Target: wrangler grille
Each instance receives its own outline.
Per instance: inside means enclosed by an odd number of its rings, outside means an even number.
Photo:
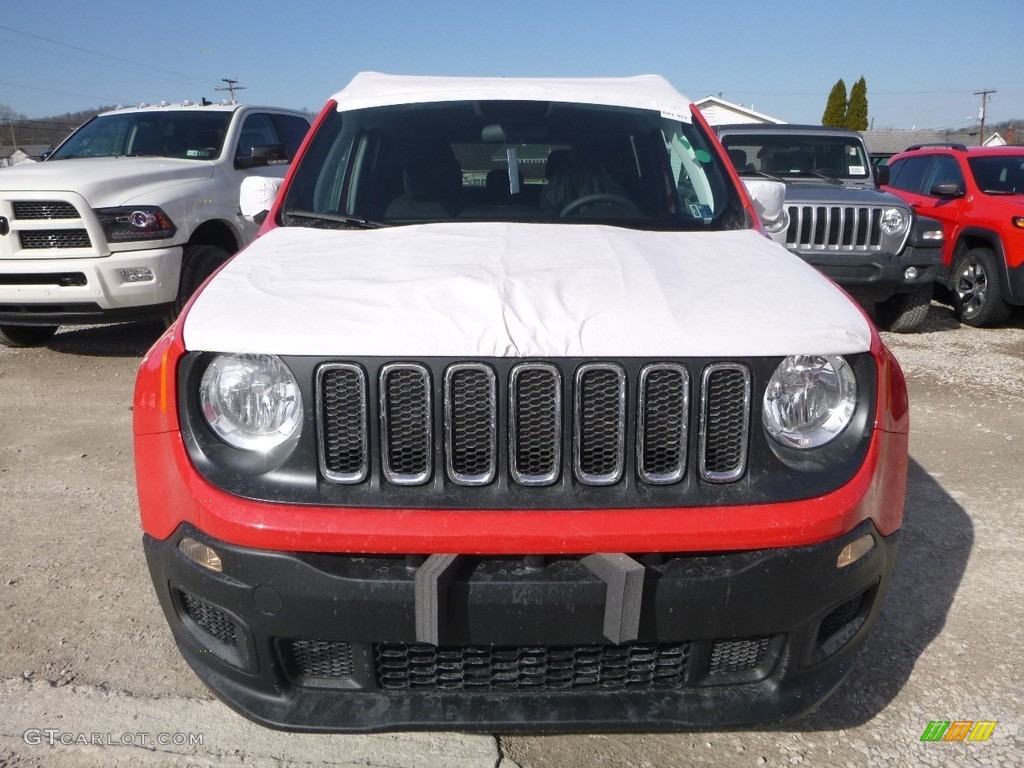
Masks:
[[[808,206],[792,205],[788,207],[790,222],[786,237],[786,246],[797,249],[825,251],[876,251],[881,249],[882,234],[880,224],[883,209],[877,207],[835,206]]]
[[[348,361],[320,365],[316,381],[321,474],[332,483],[355,485],[369,480],[379,445],[380,469],[384,482],[410,486],[428,484],[435,476],[435,462],[449,483],[466,486],[488,485],[501,477],[518,486],[546,486],[560,481],[565,463],[576,482],[590,487],[619,484],[635,461],[635,477],[651,486],[681,482],[687,473],[691,427],[700,432],[695,469],[702,480],[715,483],[734,482],[745,475],[749,440],[752,384],[750,370],[741,363],[715,363],[691,373],[683,363],[653,362],[630,374],[621,363],[590,362],[565,370],[550,362],[523,362],[500,373],[489,362],[459,362],[437,370],[416,362],[387,363],[374,373]],[[434,435],[443,436],[442,449],[435,445]],[[691,412],[691,402],[700,403],[699,412]],[[691,380],[698,390],[691,398]]]

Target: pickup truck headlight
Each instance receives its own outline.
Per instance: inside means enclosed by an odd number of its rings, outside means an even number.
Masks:
[[[781,445],[801,449],[810,449],[824,445],[841,434],[853,417],[857,399],[856,378],[849,364],[841,356],[822,356],[796,355],[785,358],[779,365],[767,384],[763,400],[762,420],[767,433]]]
[[[130,241],[172,238],[176,232],[176,227],[170,219],[158,206],[125,206],[121,207],[95,209],[108,242],[114,243]]]
[[[200,405],[203,416],[215,434],[231,446],[247,451],[267,451],[299,438],[303,411],[299,385],[291,372],[277,356],[262,354],[220,354],[213,358],[203,375],[200,384]]]
[[[884,233],[889,236],[897,236],[902,234],[907,231],[910,221],[910,216],[906,211],[900,208],[888,208],[883,210],[880,223],[881,228]]]

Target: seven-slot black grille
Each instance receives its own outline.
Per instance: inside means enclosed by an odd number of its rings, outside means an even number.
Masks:
[[[15,219],[24,220],[69,219],[79,218],[79,213],[73,204],[65,201],[12,201],[12,208]]]
[[[882,209],[875,207],[841,206],[820,206],[792,205],[787,208],[791,219],[786,238],[787,246],[802,249],[837,251],[872,251],[881,249],[881,221]]]
[[[700,432],[697,468],[701,479],[717,484],[739,480],[746,471],[751,409],[751,372],[744,363],[714,363],[692,373],[681,363],[655,361],[630,374],[624,366],[613,362],[587,362],[565,371],[551,362],[518,362],[501,375],[489,363],[472,361],[435,368],[415,362],[386,363],[375,372],[350,362],[322,364],[317,373],[320,467],[325,479],[338,484],[360,484],[367,481],[378,454],[384,481],[405,486],[428,484],[434,475],[435,435],[443,435],[443,473],[450,483],[467,486],[492,484],[501,471],[517,486],[544,486],[559,482],[565,455],[575,481],[588,487],[617,484],[634,461],[638,480],[655,486],[680,482],[686,476],[691,422]],[[691,402],[700,404],[699,415],[691,413]],[[434,408],[435,398],[443,400],[443,408]]]

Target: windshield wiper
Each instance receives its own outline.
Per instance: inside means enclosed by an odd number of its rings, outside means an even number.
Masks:
[[[294,225],[301,221],[305,226],[329,229],[349,228],[372,229],[384,227],[384,223],[358,217],[338,214],[317,213],[300,211],[286,211],[284,215],[285,225]]]
[[[783,178],[763,171],[751,170],[746,170],[742,171],[737,171],[739,176],[755,176],[765,178],[774,181],[785,183]]]

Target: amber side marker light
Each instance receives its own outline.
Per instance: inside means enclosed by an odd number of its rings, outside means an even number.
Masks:
[[[1013,217],[1012,222],[1014,227],[1024,229],[1024,217]]]
[[[837,568],[841,569],[854,563],[869,553],[874,547],[874,542],[873,538],[870,534],[866,534],[845,545],[840,552],[837,559]]]
[[[223,572],[223,566],[220,556],[210,547],[190,537],[184,537],[179,541],[178,548],[184,555],[197,564],[209,570],[219,573]]]

